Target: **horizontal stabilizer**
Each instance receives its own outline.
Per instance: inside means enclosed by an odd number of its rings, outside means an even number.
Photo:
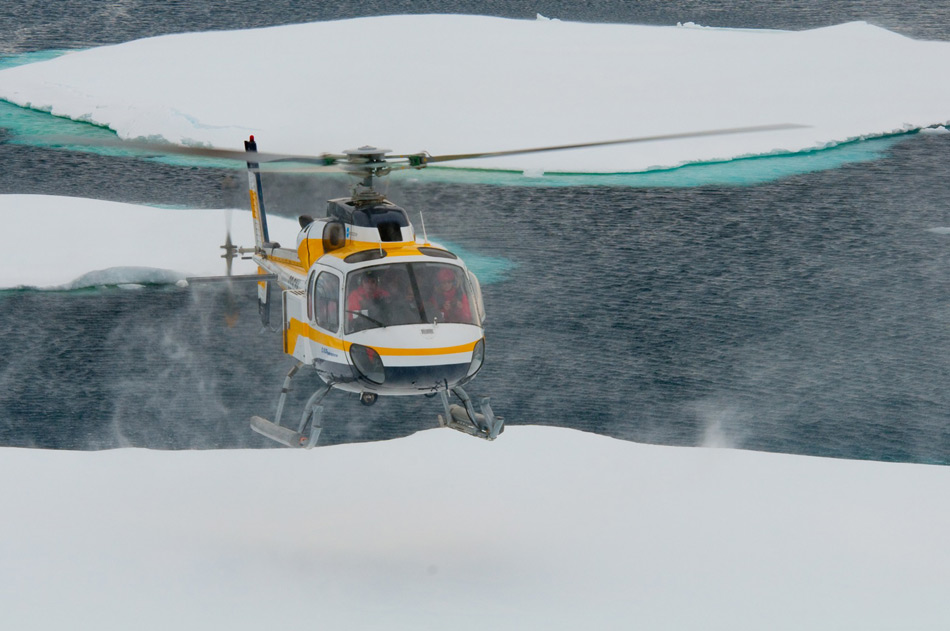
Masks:
[[[181,286],[186,287],[192,283],[225,282],[259,282],[276,280],[278,275],[272,274],[249,274],[247,275],[215,276],[197,277],[189,277],[178,283]]]

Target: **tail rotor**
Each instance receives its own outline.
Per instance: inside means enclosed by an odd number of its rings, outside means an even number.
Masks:
[[[232,213],[231,209],[225,209],[226,235],[225,243],[219,247],[225,251],[221,256],[226,262],[226,276],[231,278],[232,274],[233,261],[238,255],[238,248],[233,244],[231,236]]]
[[[219,247],[225,251],[221,256],[226,261],[226,284],[227,288],[225,314],[225,322],[228,327],[232,328],[237,324],[239,311],[233,289],[233,283],[231,282],[233,262],[238,255],[238,249],[233,243],[231,236],[232,210],[227,208],[225,211],[226,235],[225,243]]]

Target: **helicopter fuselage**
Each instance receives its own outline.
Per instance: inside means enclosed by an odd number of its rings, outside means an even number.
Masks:
[[[441,247],[416,237],[403,209],[388,202],[359,207],[346,200],[330,200],[328,216],[304,225],[298,237],[298,249],[267,247],[253,257],[262,272],[276,275],[281,295],[284,352],[314,369],[325,383],[340,390],[381,395],[433,394],[465,384],[479,371],[484,357],[484,312],[478,280],[455,255]]]

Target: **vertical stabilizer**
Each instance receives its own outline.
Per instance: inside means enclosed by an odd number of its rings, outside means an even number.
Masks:
[[[260,249],[269,243],[269,239],[266,216],[264,206],[260,171],[258,163],[253,161],[253,155],[248,155],[248,173],[250,204],[254,224],[255,246]],[[257,146],[253,134],[245,144],[245,150],[250,154],[257,152]]]
[[[248,154],[248,175],[250,204],[254,229],[256,252],[261,253],[263,247],[275,247],[270,243],[263,199],[261,177],[257,162],[253,162],[253,153],[257,153],[257,146],[253,134],[245,144],[245,149]],[[258,299],[259,313],[263,327],[269,327],[270,321],[270,283],[262,280],[258,285]],[[264,274],[265,270],[259,267],[258,272]]]

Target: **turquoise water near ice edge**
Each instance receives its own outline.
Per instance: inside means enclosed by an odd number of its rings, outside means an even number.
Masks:
[[[56,58],[71,51],[67,50],[50,49],[52,50],[35,51],[6,57],[0,57],[0,70],[37,62],[45,61]]]

